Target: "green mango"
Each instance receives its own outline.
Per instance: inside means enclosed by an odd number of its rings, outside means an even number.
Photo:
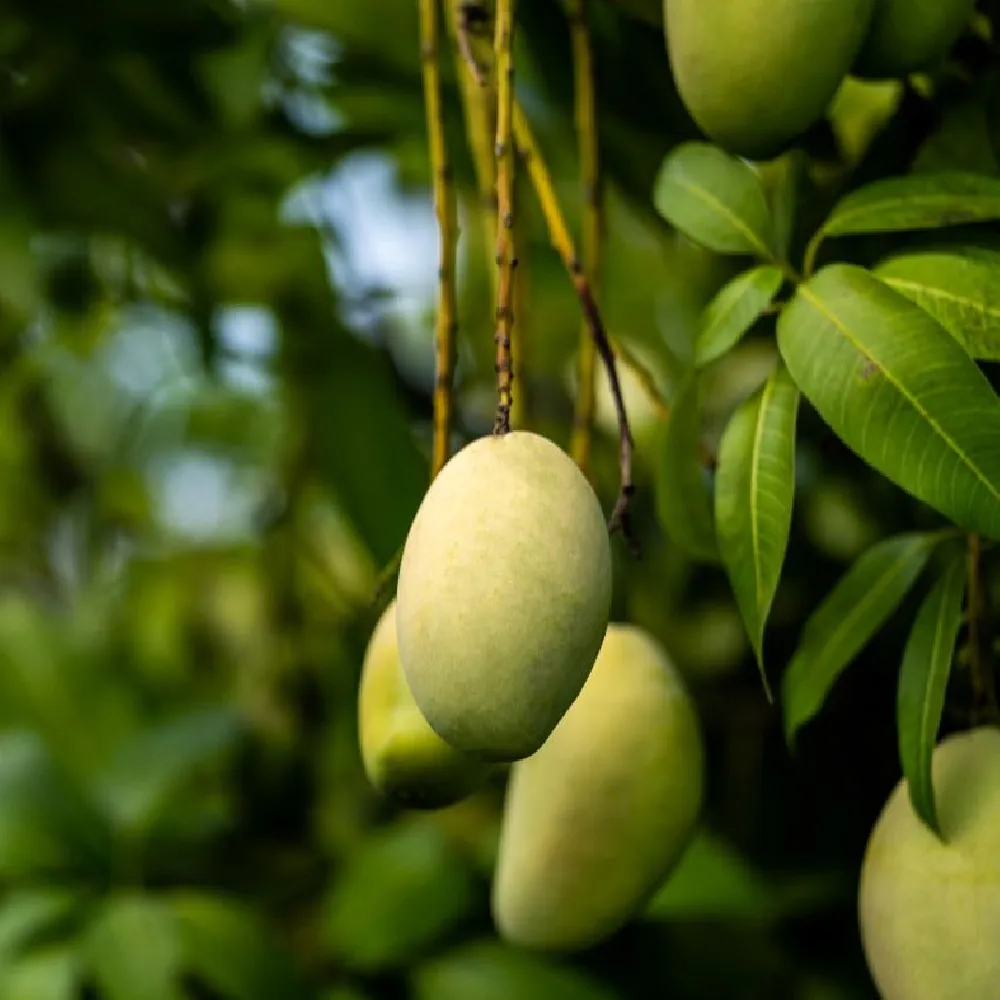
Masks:
[[[394,600],[384,612],[374,630],[365,654],[358,694],[358,734],[363,765],[369,781],[387,799],[408,808],[431,809],[444,807],[464,799],[481,786],[489,774],[489,766],[470,758],[451,747],[434,732],[421,714],[406,683],[399,658],[396,625],[396,604]]]
[[[854,75],[868,79],[889,79],[928,69],[945,57],[973,16],[976,0],[876,0],[874,14],[869,32],[852,69]]]
[[[695,832],[703,800],[704,756],[701,729],[696,709],[679,674],[659,644],[644,629],[612,623],[586,686],[544,745],[535,755],[512,765],[502,818],[498,855],[492,887],[492,911],[499,934],[507,943],[538,950],[572,952],[599,944],[640,912],[678,864]]]
[[[859,916],[861,936],[868,967],[883,1000],[994,1000],[1000,993],[1000,728],[982,727],[941,740],[933,753],[932,771],[937,815],[943,841],[921,822],[911,805],[907,783],[901,779],[874,825],[864,856],[859,889]]]
[[[712,141],[733,154],[753,159],[772,159],[823,117],[860,49],[871,22],[874,0],[664,0],[666,41],[672,73],[681,98],[695,122]]]
[[[610,611],[612,575],[610,543],[604,515],[594,491],[572,460],[556,444],[532,432],[515,431],[481,438],[457,452],[434,479],[412,523],[402,554],[397,591],[397,624],[402,668],[417,705],[433,729],[454,748],[487,761],[508,762],[531,755],[541,746],[583,687],[602,643]]]

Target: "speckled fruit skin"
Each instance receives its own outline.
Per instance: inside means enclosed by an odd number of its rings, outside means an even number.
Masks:
[[[871,20],[874,0],[664,0],[666,42],[672,71],[679,94],[695,122],[711,140],[733,154],[753,159],[768,159],[778,154],[823,116],[860,49]]]
[[[381,616],[369,642],[362,669],[358,699],[358,733],[363,765],[369,781],[387,799],[411,809],[434,809],[450,805],[467,797],[483,784],[491,768],[483,762],[471,759],[448,745],[434,732],[421,714],[407,686],[399,658],[396,629],[395,604],[394,600]]]
[[[683,681],[659,644],[646,632],[632,625],[612,624],[586,686],[539,752],[511,767],[492,891],[493,918],[501,937],[511,944],[539,950],[570,952],[593,946],[614,933],[639,912],[679,862],[695,830],[703,800],[704,758],[700,721]]]
[[[397,622],[402,666],[418,707],[435,731],[454,748],[485,760],[507,763],[530,755],[540,747],[582,688],[599,650],[609,617],[612,583],[610,544],[605,520],[597,496],[570,458],[556,444],[532,432],[515,431],[476,440],[457,453],[434,479],[413,521],[402,554],[397,593]]]
[[[887,79],[900,77],[931,67],[946,55],[973,15],[976,0],[876,0],[874,14],[869,32],[852,70],[857,77],[872,79]]]
[[[898,783],[874,826],[865,854],[859,890],[859,914],[861,935],[868,966],[883,1000],[995,1000],[1000,994],[1000,730],[983,727],[945,739],[935,749],[932,767],[939,823],[946,843],[939,841],[918,819],[911,806],[906,782]]]

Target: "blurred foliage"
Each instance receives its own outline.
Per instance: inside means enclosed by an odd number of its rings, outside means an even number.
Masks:
[[[4,1000],[360,1000],[409,996],[421,1000],[650,997],[830,1000],[871,997],[854,921],[855,882],[865,836],[898,770],[892,712],[901,631],[881,632],[790,758],[720,569],[695,565],[664,538],[653,496],[665,426],[639,385],[624,379],[639,446],[636,529],[645,553],[637,563],[618,544],[615,614],[658,635],[690,679],[704,716],[711,768],[705,832],[641,921],[578,959],[552,960],[503,947],[492,932],[487,899],[502,783],[440,814],[403,816],[378,799],[362,775],[353,714],[362,653],[378,613],[375,579],[400,546],[428,479],[434,264],[425,229],[381,223],[358,238],[350,180],[384,164],[389,178],[381,215],[429,218],[429,175],[413,0],[6,0],[0,12],[0,993]],[[655,16],[631,20],[624,5],[595,0],[592,5],[608,215],[604,307],[609,328],[649,365],[666,397],[675,396],[677,360],[691,358],[700,311],[732,273],[731,265],[675,234],[652,209],[652,183],[667,151],[697,134],[674,93]],[[855,556],[890,528],[921,527],[921,510],[845,451],[811,413],[803,413],[792,547],[772,617],[769,659],[786,662],[805,617]],[[831,124],[843,155],[819,157],[788,188],[776,166],[767,181],[778,203],[786,188],[817,207],[853,157],[958,165],[997,175],[997,109],[977,93],[908,129],[903,145],[871,139],[886,119],[877,87]],[[530,425],[567,445],[579,310],[527,190],[522,193],[526,391]],[[445,63],[447,133],[456,160],[463,226],[457,441],[488,429],[493,411],[489,276],[452,68]],[[556,0],[522,3],[518,82],[573,226],[579,221],[569,37]],[[752,334],[703,373],[708,441],[773,363],[773,343]],[[598,493],[609,506],[617,490],[616,435],[605,395],[595,453]],[[421,276],[416,305],[364,264],[400,256]]]

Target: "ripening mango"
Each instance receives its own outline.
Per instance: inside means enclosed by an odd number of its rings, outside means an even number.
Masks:
[[[733,154],[753,159],[771,159],[822,118],[862,45],[871,20],[874,0],[664,0],[666,43],[673,75],[680,97],[694,120],[710,139]]]
[[[870,29],[852,70],[855,76],[872,79],[889,79],[928,69],[944,57],[957,40],[973,15],[976,0],[877,0]]]
[[[591,675],[579,696],[538,753],[511,766],[492,892],[493,917],[502,939],[519,946],[552,951],[573,951],[591,947],[614,933],[639,912],[679,862],[695,830],[703,799],[704,759],[700,722],[682,679],[660,645],[645,631],[627,624],[611,624]]]
[[[874,826],[864,857],[859,890],[859,914],[861,935],[868,966],[883,1000],[993,1000],[1000,995],[1000,729],[983,727],[943,739],[934,750],[932,772],[942,842],[922,823],[911,806],[906,781],[898,783]]]
[[[463,800],[482,784],[490,767],[453,749],[433,731],[421,714],[407,686],[399,659],[394,600],[382,615],[373,632],[364,658],[358,696],[358,733],[363,765],[369,781],[384,797],[410,808],[439,808]]]
[[[402,667],[418,707],[435,731],[454,748],[485,760],[507,762],[526,757],[539,748],[579,693],[597,656],[609,618],[612,583],[610,543],[604,517],[595,492],[570,458],[554,443],[531,432],[516,431],[477,439],[454,455],[433,481],[415,517],[404,546],[397,589],[397,623]]]

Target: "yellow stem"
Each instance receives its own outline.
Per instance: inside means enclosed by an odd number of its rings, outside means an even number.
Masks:
[[[434,425],[431,475],[432,480],[449,459],[455,344],[457,324],[456,262],[457,244],[456,197],[452,181],[444,130],[438,53],[440,34],[437,0],[420,0],[420,26],[423,81],[435,205],[439,230],[439,274],[437,298],[435,355],[436,371],[433,403]]]

